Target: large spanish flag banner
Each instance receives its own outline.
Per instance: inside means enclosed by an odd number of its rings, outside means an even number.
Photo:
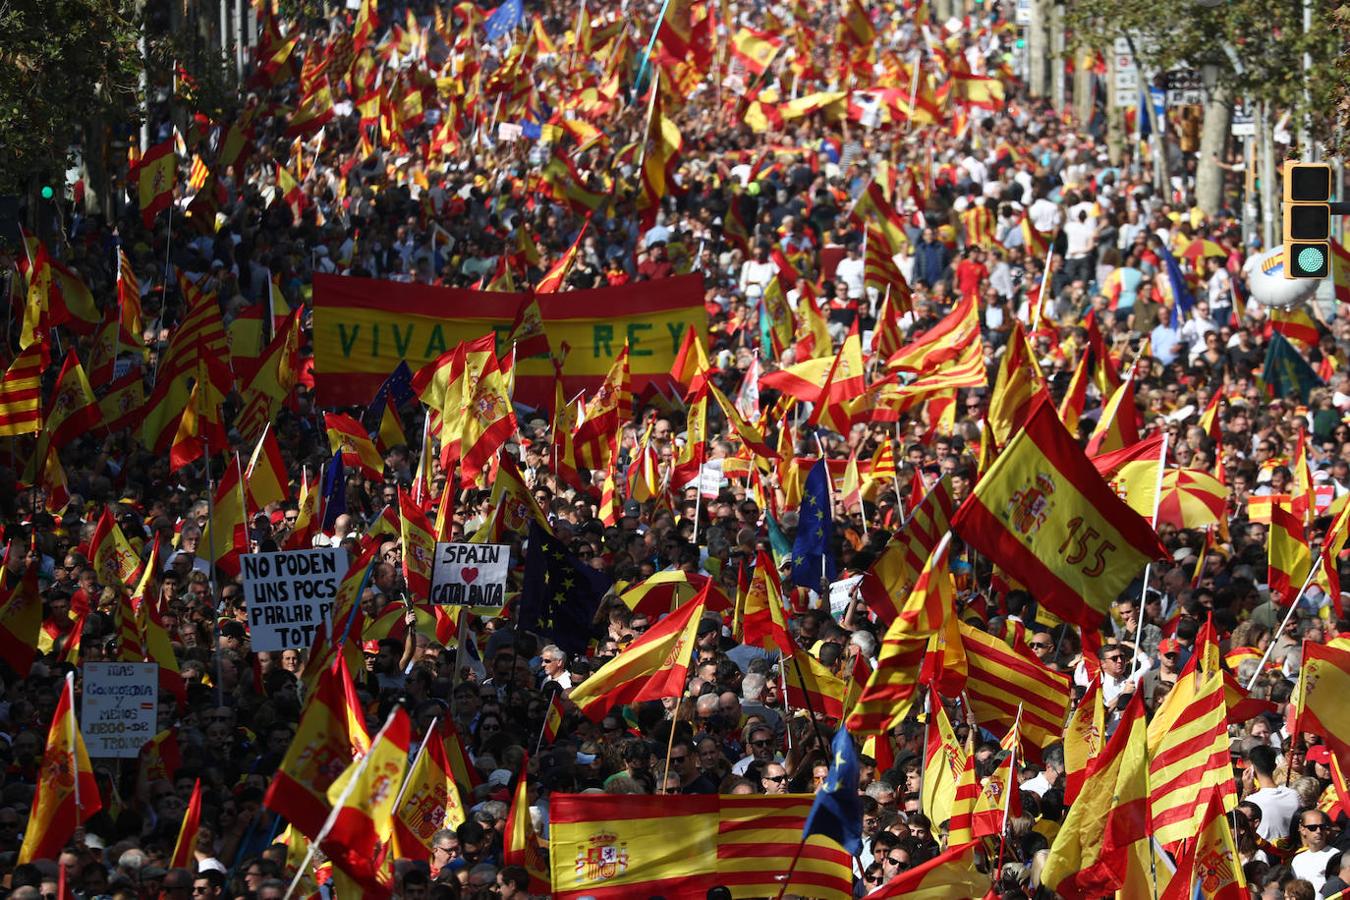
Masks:
[[[951,526],[965,541],[1023,584],[1033,586],[1042,605],[1056,616],[1087,628],[1097,628],[1111,603],[1138,575],[1148,561],[1162,558],[1165,551],[1151,525],[1113,492],[1060,422],[1052,403],[1044,394],[1034,400],[1024,426],[1001,453],[952,520]]]
[[[1350,761],[1350,708],[1343,700],[1350,695],[1350,640],[1338,638],[1325,645],[1307,642],[1303,644],[1304,656],[1299,685],[1294,694],[1298,725],[1301,730],[1321,735],[1334,757]]]
[[[326,406],[366,405],[401,360],[415,371],[461,341],[476,339],[489,332],[496,334],[498,356],[505,354],[517,311],[528,295],[520,292],[488,292],[343,276],[315,275],[313,291],[314,373],[319,399]],[[662,388],[673,384],[670,373],[687,329],[691,327],[706,341],[707,321],[700,275],[694,274],[615,287],[536,296],[550,346],[571,345],[564,369],[564,394],[599,388],[618,353],[628,344],[633,390],[639,394],[654,380]],[[541,355],[517,362],[515,400],[530,405],[550,405],[554,399],[553,362]]]
[[[777,896],[801,839],[801,833],[815,795],[701,795],[623,796],[596,794],[559,794],[553,796],[550,811],[550,857],[554,900],[626,898],[660,895],[671,898],[703,898],[711,886],[726,886],[734,898]],[[851,900],[852,857],[831,838],[813,835],[803,848],[786,893],[828,900]]]

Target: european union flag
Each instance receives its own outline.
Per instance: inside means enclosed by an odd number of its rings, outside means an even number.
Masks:
[[[378,390],[372,402],[366,409],[362,417],[362,423],[370,433],[378,433],[384,412],[386,397],[392,396],[395,408],[400,407],[415,398],[411,383],[412,373],[406,361],[401,361],[392,373],[387,377]]]
[[[345,472],[342,460],[342,454],[339,452],[334,454],[325,472],[323,490],[323,498],[324,508],[322,526],[323,531],[331,530],[336,518],[346,512],[346,483]]]
[[[1195,304],[1195,300],[1188,287],[1184,276],[1177,262],[1170,252],[1166,247],[1162,247],[1163,260],[1174,301],[1169,325],[1174,329],[1179,329]]]
[[[564,651],[573,655],[585,653],[589,642],[591,625],[601,599],[612,583],[610,577],[576,559],[562,542],[550,534],[535,521],[531,520],[519,612],[518,625],[521,629],[546,635]]]
[[[1308,403],[1311,389],[1325,384],[1312,367],[1280,332],[1272,332],[1262,371],[1261,378],[1272,397],[1297,396],[1302,403]]]
[[[861,850],[862,801],[859,792],[859,764],[852,740],[846,729],[841,726],[835,733],[829,772],[824,788],[817,792],[803,829],[803,842],[813,835],[823,835],[834,840],[853,856],[857,856]]]
[[[522,0],[506,0],[485,20],[485,34],[489,41],[495,41],[503,37],[519,25],[523,17],[523,5]]]
[[[821,590],[822,574],[828,582],[835,579],[837,571],[830,549],[833,534],[830,501],[829,475],[826,461],[822,458],[812,468],[806,480],[801,504],[798,511],[799,518],[792,553],[792,581],[797,586]]]

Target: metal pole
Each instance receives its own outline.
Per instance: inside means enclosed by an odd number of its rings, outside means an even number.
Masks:
[[[1270,126],[1270,110],[1267,103],[1262,102],[1259,107],[1258,132],[1260,136],[1260,183],[1262,218],[1262,248],[1268,251],[1276,245],[1277,217],[1277,206],[1274,199],[1275,181],[1274,144]]]
[[[1310,567],[1309,573],[1302,586],[1292,600],[1288,611],[1276,631],[1272,636],[1256,670],[1246,687],[1246,691],[1252,691],[1272,653],[1279,638],[1287,626],[1294,613],[1301,598],[1316,576],[1319,560],[1314,560]]]

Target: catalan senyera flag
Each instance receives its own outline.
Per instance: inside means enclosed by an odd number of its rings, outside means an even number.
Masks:
[[[74,673],[68,673],[54,713],[38,771],[38,781],[18,857],[20,865],[40,859],[56,860],[75,829],[103,807],[74,709]]]
[[[783,886],[782,876],[791,866],[814,795],[678,795],[622,797],[599,794],[555,794],[551,802],[549,846],[554,900],[576,900],[587,896],[602,900],[652,896],[701,897],[715,884],[729,887],[733,899],[772,896]],[[787,892],[830,900],[849,900],[852,895],[851,856],[829,837],[811,836],[803,848]]]
[[[169,864],[171,868],[182,868],[191,870],[195,864],[195,852],[197,847],[201,813],[202,794],[200,777],[195,781],[183,819],[172,856]]]
[[[1176,872],[1166,890],[1160,894],[1160,900],[1246,900],[1249,896],[1241,859],[1238,855],[1221,793],[1212,789],[1204,806],[1203,825],[1195,841],[1188,841],[1177,862]]]
[[[1043,748],[1061,739],[1071,697],[1070,677],[1047,668],[1028,654],[1024,655],[998,638],[960,622],[958,631],[965,646],[969,670],[967,688],[973,711],[981,726],[1000,736],[1006,733],[1016,719],[1019,705],[1022,709],[1021,728],[1028,758],[1036,761],[1031,748]]]
[[[0,382],[0,436],[11,436],[36,432],[41,426],[41,377],[47,366],[47,345],[45,341],[37,341],[21,351],[11,364]]]
[[[328,789],[351,761],[370,749],[370,739],[365,727],[363,711],[343,655],[338,653],[334,662],[323,667],[313,691],[307,696],[296,733],[264,797],[264,805],[285,815],[292,825],[312,839],[317,838],[329,813]]]
[[[1194,837],[1200,830],[1204,813],[1203,799],[1210,788],[1216,788],[1222,793],[1225,805],[1230,810],[1237,804],[1229,752],[1224,684],[1221,670],[1205,676],[1198,673],[1181,677],[1156,712],[1148,729],[1149,756],[1151,760],[1149,777],[1154,834],[1159,843],[1170,846]]]
[[[956,506],[951,491],[951,478],[945,474],[924,496],[922,501],[913,509],[903,528],[897,530],[863,576],[859,586],[860,595],[883,621],[892,622],[900,614],[896,602],[918,578],[920,572],[947,531]]]
[[[343,413],[324,413],[324,421],[331,452],[342,453],[344,465],[360,468],[365,477],[382,482],[384,475],[384,462],[363,426],[351,416]]]
[[[398,857],[425,861],[431,857],[431,842],[436,832],[442,829],[455,829],[467,820],[462,797],[449,761],[446,744],[451,732],[446,731],[444,721],[438,720],[426,736],[424,744],[412,765],[394,813],[393,831]]]
[[[931,860],[901,873],[866,896],[873,898],[905,898],[909,900],[951,900],[955,898],[979,898],[988,895],[991,885],[990,877],[977,869],[977,856],[982,848],[982,842],[969,842],[951,847]]]
[[[1322,736],[1333,756],[1342,759],[1350,759],[1350,706],[1344,702],[1350,691],[1350,643],[1341,638],[1324,645],[1307,642],[1303,645],[1304,654],[1299,684],[1294,694],[1299,728]]]
[[[175,142],[173,136],[147,149],[136,167],[136,178],[139,203],[143,224],[147,229],[151,228],[157,214],[172,204],[177,175],[177,161],[174,150]]]
[[[570,698],[582,713],[594,721],[599,721],[611,706],[667,697],[683,696],[689,661],[695,644],[699,624],[706,604],[712,579],[708,579],[698,596],[663,619],[573,690]]]
[[[1100,753],[1106,739],[1104,704],[1101,698],[1100,677],[1095,677],[1090,683],[1078,705],[1073,712],[1065,729],[1064,742],[1065,775],[1064,794],[1066,803],[1072,804],[1081,791],[1091,765]]]
[[[968,543],[1023,584],[1036,585],[1040,604],[1060,618],[1087,628],[1097,628],[1112,599],[1123,591],[1148,561],[1162,557],[1165,551],[1150,524],[1114,494],[1066,431],[1046,395],[1033,405],[1023,430],[1005,447],[952,519],[952,527]]]
[[[1303,523],[1288,506],[1277,502],[1272,505],[1267,547],[1268,557],[1268,581],[1272,595],[1278,594],[1278,602],[1286,606],[1292,603],[1308,574],[1312,563],[1312,557],[1305,534]]]
[[[1142,697],[1136,690],[1112,736],[1089,772],[1082,790],[1054,840],[1042,874],[1043,883],[1068,900],[1086,900],[1114,892],[1123,884],[1127,859],[1133,844],[1147,835],[1149,816],[1148,765]]]
[[[904,718],[918,693],[920,670],[931,637],[941,629],[945,618],[954,614],[955,587],[947,562],[947,544],[944,540],[930,557],[905,601],[884,635],[876,667],[849,715],[846,724],[852,734],[864,736],[885,732]]]
[[[328,788],[327,797],[331,810],[324,825],[326,836],[318,843],[336,869],[362,889],[364,896],[388,895],[393,885],[392,846],[394,805],[407,768],[411,728],[407,712],[399,705],[390,715],[363,758],[352,762]]]
[[[551,888],[549,866],[530,818],[526,769],[528,765],[528,754],[521,762],[521,769],[509,808],[503,834],[503,861],[507,866],[522,866],[529,875],[530,882],[528,890],[529,894],[548,894]]]

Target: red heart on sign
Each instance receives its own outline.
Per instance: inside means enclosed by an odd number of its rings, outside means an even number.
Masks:
[[[477,577],[480,571],[475,567],[467,567],[461,570],[461,574],[462,580],[466,583],[472,583]]]

